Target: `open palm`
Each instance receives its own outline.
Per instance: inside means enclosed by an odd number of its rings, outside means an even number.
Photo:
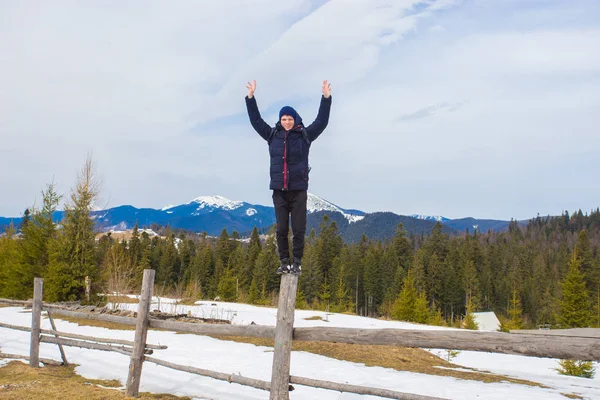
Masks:
[[[322,84],[322,91],[323,95],[325,98],[329,98],[331,94],[331,85],[329,84],[327,80],[324,80]]]
[[[248,98],[252,98],[256,89],[256,80],[251,81],[253,82],[248,81],[246,87],[248,91]]]

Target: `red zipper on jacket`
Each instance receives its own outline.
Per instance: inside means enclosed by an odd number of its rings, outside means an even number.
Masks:
[[[284,130],[284,184],[283,189],[286,190],[287,190],[287,131]]]

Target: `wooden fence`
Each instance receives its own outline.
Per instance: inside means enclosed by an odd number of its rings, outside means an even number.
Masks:
[[[439,330],[371,329],[339,328],[293,328],[298,276],[287,274],[282,275],[276,327],[251,325],[245,326],[200,324],[161,320],[148,318],[154,283],[154,270],[145,270],[137,318],[80,312],[66,309],[57,305],[42,303],[43,281],[39,278],[35,278],[33,303],[0,298],[0,303],[32,307],[32,323],[31,328],[0,323],[0,327],[31,331],[30,357],[0,354],[0,356],[12,356],[29,359],[31,367],[39,367],[39,361],[50,362],[39,358],[39,342],[58,344],[64,364],[68,362],[61,346],[71,346],[99,350],[119,352],[131,357],[126,389],[127,396],[138,396],[143,362],[150,362],[169,368],[269,391],[271,400],[287,400],[294,384],[345,392],[408,400],[443,400],[439,398],[399,392],[385,389],[331,382],[289,375],[291,347],[292,340],[315,341],[362,344],[479,351],[553,358],[600,361],[600,342],[598,330],[575,334],[563,332],[559,335],[550,335],[533,332],[514,334],[494,332]],[[146,343],[148,327],[205,335],[242,336],[275,339],[274,355],[271,382],[172,363],[150,356],[154,350],[166,349],[166,346],[151,345]],[[98,320],[136,326],[134,342],[96,338],[57,331],[52,320],[52,314]],[[41,310],[46,310],[53,330],[41,330]]]

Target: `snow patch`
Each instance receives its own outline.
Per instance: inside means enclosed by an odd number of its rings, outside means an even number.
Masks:
[[[252,216],[256,214],[257,214],[257,210],[253,208],[248,208],[246,211],[246,215],[248,216]]]
[[[190,203],[198,203],[198,210],[205,208],[218,208],[226,210],[233,210],[238,208],[242,206],[244,202],[230,200],[222,196],[201,196],[191,201]]]
[[[419,219],[424,220],[435,221],[440,222],[444,222],[449,220],[450,219],[442,216],[433,216],[418,214],[413,214],[408,216]]]

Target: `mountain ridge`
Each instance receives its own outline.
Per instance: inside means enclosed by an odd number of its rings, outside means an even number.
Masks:
[[[147,208],[138,208],[132,205],[122,205],[104,210],[92,211],[91,215],[100,231],[123,230],[130,229],[137,223],[142,227],[148,227],[154,224],[197,232],[206,232],[210,235],[218,235],[224,228],[231,232],[235,230],[242,234],[248,234],[255,227],[264,230],[270,228],[276,221],[273,207],[233,200],[220,195],[198,196],[184,204],[165,206],[159,209]],[[398,223],[402,222],[409,234],[428,234],[438,221],[443,224],[445,232],[457,234],[466,230],[472,231],[503,230],[507,228],[510,221],[477,219],[469,217],[454,220],[439,216],[430,216],[417,214],[409,215],[401,215],[390,212],[381,212],[367,213],[360,210],[343,208],[312,193],[308,193],[307,206],[307,232],[314,228],[316,232],[325,213],[331,220],[336,222],[341,236],[347,241],[359,241],[364,232],[370,239],[385,240],[393,236]],[[12,222],[17,226],[22,218],[12,218],[0,217],[0,232]],[[63,211],[57,211],[54,217],[57,221],[62,219]]]

